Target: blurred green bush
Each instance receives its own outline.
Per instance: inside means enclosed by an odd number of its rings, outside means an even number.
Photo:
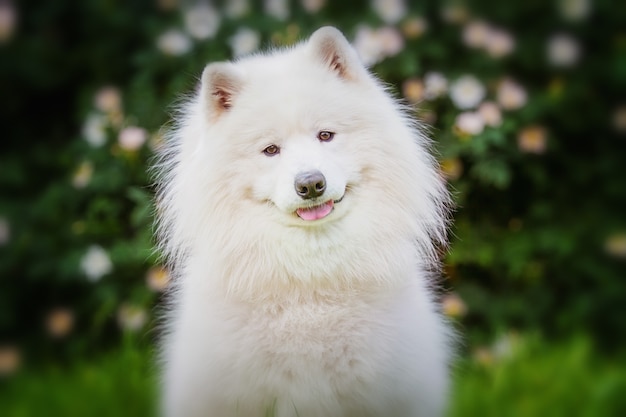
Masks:
[[[320,25],[335,24],[353,40],[363,59],[409,103],[416,106],[416,115],[430,125],[443,169],[457,202],[451,249],[445,259],[447,295],[442,298],[443,310],[458,322],[469,350],[478,350],[502,331],[538,330],[551,340],[582,332],[590,334],[601,349],[623,349],[626,333],[623,309],[626,293],[626,192],[624,170],[626,154],[626,7],[606,0],[576,0],[507,2],[301,1],[231,1],[180,5],[174,0],[124,2],[117,0],[87,0],[80,2],[56,1],[35,5],[0,2],[0,101],[4,143],[0,164],[0,373],[12,373],[21,361],[28,363],[76,360],[118,345],[124,331],[136,331],[151,341],[155,307],[168,278],[152,248],[152,185],[146,170],[175,103],[192,90],[207,61],[230,59],[272,44],[287,45],[305,37]]]

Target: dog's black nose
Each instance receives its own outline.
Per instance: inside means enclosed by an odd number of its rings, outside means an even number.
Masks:
[[[322,195],[326,188],[326,180],[323,174],[319,171],[315,170],[316,171],[309,171],[300,173],[296,175],[294,185],[297,194],[304,199],[310,199],[318,197]]]

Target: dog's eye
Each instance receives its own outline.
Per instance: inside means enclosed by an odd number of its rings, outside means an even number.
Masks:
[[[332,140],[333,139],[335,134],[334,132],[326,131],[320,131],[317,136],[317,138],[321,141],[327,142]]]
[[[274,144],[267,146],[263,151],[263,153],[267,156],[274,156],[280,153],[280,148],[276,145],[272,145]]]

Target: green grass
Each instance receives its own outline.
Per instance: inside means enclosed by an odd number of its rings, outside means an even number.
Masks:
[[[0,383],[0,416],[6,417],[147,417],[155,415],[155,373],[151,354],[140,350],[127,347],[114,354],[109,354],[94,362],[78,362],[70,370],[52,366],[43,370],[25,370],[9,380]]]
[[[478,360],[471,358],[463,359],[457,367],[453,397],[450,408],[450,417],[478,416],[517,417],[547,416],[552,417],[609,417],[626,416],[626,370],[621,362],[595,355],[586,339],[580,338],[561,345],[548,345],[530,337],[508,346],[506,356],[485,350]],[[155,385],[153,355],[142,349],[127,347],[92,362],[80,362],[73,365],[70,370],[53,367],[37,371],[25,369],[0,384],[0,417],[147,417],[155,415]]]
[[[482,360],[464,360],[458,367],[453,397],[449,414],[453,417],[475,416],[488,417],[533,417],[538,416],[561,417],[613,417],[626,416],[626,368],[623,362],[593,355],[588,339],[578,338],[566,344],[552,346],[540,343],[535,337],[514,343],[507,356],[499,358],[482,354]]]

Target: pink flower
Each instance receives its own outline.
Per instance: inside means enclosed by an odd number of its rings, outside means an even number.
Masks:
[[[74,326],[74,313],[70,310],[66,308],[56,308],[48,313],[46,320],[46,328],[49,334],[54,338],[61,338],[67,336],[72,330]]]
[[[96,108],[100,111],[104,113],[114,113],[121,112],[121,105],[122,101],[121,94],[118,88],[111,86],[106,86],[98,90],[94,98],[94,104]]]
[[[326,0],[301,0],[302,5],[305,10],[310,13],[316,13],[323,8],[326,2]]]
[[[135,151],[143,146],[147,139],[147,133],[145,129],[135,126],[130,126],[123,129],[119,134],[118,138],[118,142],[121,148],[128,151]]]
[[[405,21],[402,25],[402,31],[407,39],[414,39],[419,37],[427,31],[428,27],[428,22],[424,18],[420,16],[421,17],[413,17]]]
[[[7,244],[10,240],[11,236],[10,225],[7,219],[3,217],[0,217],[0,246],[3,246]]]
[[[395,55],[401,51],[404,46],[404,39],[397,29],[390,27],[385,27],[378,29],[373,29],[367,26],[361,26],[357,31],[354,42],[354,45],[364,65],[370,66],[379,62],[390,56]]]
[[[458,294],[452,293],[443,297],[442,303],[442,307],[444,314],[450,317],[454,318],[458,318],[464,316],[467,312],[467,307],[465,303]]]
[[[496,103],[490,101],[486,101],[481,104],[478,109],[479,114],[487,126],[496,127],[502,124],[502,115],[500,109]]]
[[[424,95],[424,85],[421,80],[416,78],[412,78],[405,81],[402,86],[403,95],[409,102],[413,103],[417,103],[421,101]]]
[[[461,133],[469,135],[476,135],[481,133],[484,129],[484,122],[481,116],[476,112],[464,112],[459,114],[456,118],[455,123],[455,127],[459,129]]]
[[[463,30],[462,37],[464,43],[468,46],[472,48],[482,48],[486,46],[488,36],[491,29],[489,25],[485,22],[481,20],[475,20],[466,24]]]
[[[499,83],[497,94],[497,100],[501,107],[506,110],[515,110],[524,106],[527,101],[527,94],[524,88],[516,82],[510,79],[505,79]]]
[[[547,134],[545,128],[536,125],[527,127],[521,130],[518,135],[518,147],[522,152],[538,154],[542,154],[545,152],[547,145]]]
[[[16,9],[12,1],[2,1],[0,4],[0,45],[9,41],[12,37],[15,31],[17,24],[18,18]]]
[[[394,24],[398,22],[405,15],[406,11],[406,5],[404,0],[372,0],[372,6],[374,10],[383,21],[387,24]]]
[[[154,267],[149,270],[146,276],[146,283],[148,287],[152,290],[156,292],[163,292],[169,284],[170,278],[169,274],[167,270],[161,267]]]
[[[13,374],[19,370],[22,360],[21,353],[17,347],[12,345],[0,345],[0,377],[5,377]]]
[[[515,45],[515,41],[510,33],[501,29],[492,28],[489,32],[486,40],[485,47],[489,55],[494,58],[500,58],[510,54],[514,49]]]

